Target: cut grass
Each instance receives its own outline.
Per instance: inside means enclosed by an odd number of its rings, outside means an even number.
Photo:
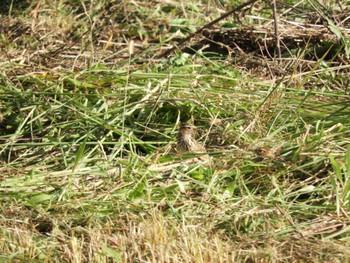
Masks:
[[[170,1],[168,7],[157,4],[155,8],[144,2],[100,2],[96,7],[85,1],[72,5],[67,1],[48,1],[35,5],[40,16],[36,21],[38,27],[45,25],[50,33],[36,31],[42,37],[5,35],[9,41],[3,45],[9,57],[1,61],[0,92],[0,161],[1,257],[4,261],[61,262],[289,262],[349,261],[349,166],[350,162],[349,133],[350,128],[348,95],[346,89],[331,89],[328,84],[337,82],[325,79],[341,68],[312,69],[311,74],[295,73],[278,84],[270,79],[258,79],[223,60],[206,58],[201,54],[193,55],[176,53],[171,59],[138,64],[127,56],[128,38],[142,41],[173,36],[170,29],[160,36],[158,31],[150,32],[149,25],[185,17],[178,27],[185,30],[207,18],[198,11],[207,8],[200,0],[187,5]],[[205,141],[212,159],[209,164],[193,162],[193,156],[178,157],[174,150],[177,126],[182,121],[194,122],[199,129],[198,137]],[[66,29],[78,40],[67,47],[67,52],[79,47],[81,51],[74,55],[74,61],[64,53],[47,59],[31,52],[38,45],[59,47],[54,42]],[[108,31],[100,18],[109,13],[121,23],[113,30],[127,30],[101,46],[99,42]],[[25,11],[20,13],[24,16],[19,20],[28,30],[31,18]],[[151,57],[158,46],[150,45],[142,54]],[[66,20],[59,31],[55,31],[58,21]],[[126,54],[111,64],[109,59]],[[23,54],[17,59],[11,59],[16,54]],[[343,67],[340,76],[349,68]],[[71,27],[82,28],[75,32]],[[27,41],[30,47],[24,52]],[[74,17],[77,23],[68,20]]]

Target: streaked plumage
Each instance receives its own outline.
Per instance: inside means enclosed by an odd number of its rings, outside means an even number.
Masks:
[[[180,126],[180,127],[177,139],[177,150],[180,154],[188,152],[189,153],[201,153],[206,152],[206,149],[200,144],[197,141],[194,137],[195,131],[196,128],[193,126],[188,124],[184,124]],[[206,158],[208,157],[207,155]]]

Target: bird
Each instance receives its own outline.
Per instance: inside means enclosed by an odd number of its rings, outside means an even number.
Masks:
[[[180,126],[177,138],[177,151],[179,154],[190,153],[205,153],[206,151],[205,147],[200,144],[194,137],[195,131],[197,129],[196,127],[185,123]],[[203,160],[208,159],[209,155],[203,155],[199,158]]]

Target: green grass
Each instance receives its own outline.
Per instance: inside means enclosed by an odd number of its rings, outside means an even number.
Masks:
[[[268,77],[257,70],[235,64],[236,58],[176,52],[169,58],[155,59],[154,55],[173,44],[180,33],[184,35],[220,16],[225,5],[218,1],[169,2],[163,5],[157,2],[131,1],[99,1],[93,4],[88,1],[54,1],[48,0],[0,8],[0,18],[4,25],[0,32],[1,48],[5,51],[0,57],[0,261],[13,262],[343,262],[349,261],[350,223],[350,103],[346,82],[350,67],[321,60],[306,71],[300,71],[304,63],[297,60],[287,68],[285,76]],[[207,145],[211,163],[192,162],[193,156],[180,157],[174,152],[178,126],[184,120],[198,125],[198,138]],[[256,153],[257,148],[271,151],[271,156],[263,157]],[[130,52],[130,39],[134,40],[134,53]],[[225,22],[235,22],[233,16]],[[262,9],[261,3],[253,8]]]

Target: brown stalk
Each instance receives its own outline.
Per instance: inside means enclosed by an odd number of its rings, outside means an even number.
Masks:
[[[277,11],[277,7],[276,0],[273,0],[272,3],[273,16],[274,22],[274,30],[276,46],[277,50],[278,57],[280,60],[282,56],[281,55],[280,40],[278,30],[278,22]]]

